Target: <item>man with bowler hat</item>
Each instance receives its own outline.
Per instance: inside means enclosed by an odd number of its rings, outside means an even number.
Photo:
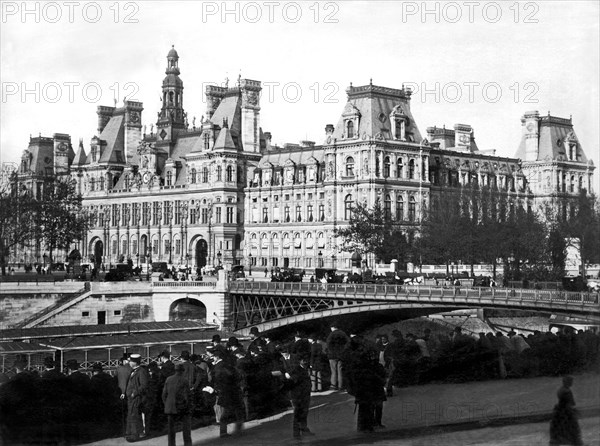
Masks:
[[[191,395],[189,384],[184,374],[185,369],[183,363],[178,363],[175,367],[175,374],[168,377],[162,391],[162,399],[164,406],[164,411],[168,418],[168,446],[175,446],[176,433],[175,424],[178,418],[182,420],[182,430],[184,446],[192,446],[191,433],[191,412],[192,408]]]

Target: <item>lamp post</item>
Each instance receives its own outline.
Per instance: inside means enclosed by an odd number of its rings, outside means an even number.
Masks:
[[[218,253],[216,255],[218,263],[218,266],[221,266],[221,262],[222,254],[219,250]]]
[[[323,254],[320,250],[318,253],[318,267],[321,268],[323,267]]]
[[[252,274],[252,255],[253,254],[249,253],[249,276],[253,275]]]
[[[42,257],[43,257],[43,264],[44,268],[45,268],[48,256],[45,252]]]
[[[333,253],[331,257],[332,263],[332,269],[335,269],[336,267],[336,255],[334,254]]]

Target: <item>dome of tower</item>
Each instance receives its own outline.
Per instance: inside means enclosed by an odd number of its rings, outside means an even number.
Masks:
[[[172,47],[167,56],[169,58],[178,58],[178,54],[176,50],[174,49],[174,45],[172,45]]]

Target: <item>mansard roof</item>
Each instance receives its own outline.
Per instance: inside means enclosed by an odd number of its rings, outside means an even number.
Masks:
[[[98,138],[106,143],[104,147],[98,163],[124,163],[124,114],[119,114],[117,115],[113,115],[102,131]],[[91,153],[88,155],[86,164],[91,164]]]
[[[291,163],[298,165],[303,165],[314,164],[315,162],[322,163],[324,160],[324,152],[322,148],[311,148],[307,149],[297,149],[292,151],[280,150],[275,149],[266,153],[262,158],[259,165],[270,163],[276,167],[282,167]]]
[[[225,127],[220,131],[218,136],[215,142],[213,150],[237,150],[236,146],[232,138],[231,132],[229,128]]]
[[[549,114],[545,116],[538,117],[539,132],[537,161],[552,160],[568,160],[568,146],[565,142],[568,140],[576,143],[576,162],[587,163],[588,159],[585,154],[581,145],[574,131],[571,119],[559,118]],[[524,160],[526,159],[525,141],[526,137],[524,133],[515,156],[515,157]]]
[[[422,138],[410,109],[410,92],[403,89],[394,89],[370,84],[365,86],[355,87],[350,86],[346,91],[348,96],[348,101],[334,131],[333,137],[342,142],[345,131],[343,118],[350,114],[360,114],[359,126],[354,130],[359,137],[393,139],[390,115],[396,106],[400,105],[408,120],[406,132],[414,142],[419,142]]]

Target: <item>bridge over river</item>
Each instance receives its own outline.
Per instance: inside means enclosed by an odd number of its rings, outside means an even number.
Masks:
[[[90,325],[128,322],[123,319],[132,305],[136,310],[130,322],[159,322],[173,320],[175,308],[181,303],[197,305],[202,310],[207,322],[244,334],[253,326],[265,330],[299,322],[354,313],[403,311],[418,315],[461,309],[488,308],[519,310],[576,317],[600,324],[600,308],[598,304],[598,293],[579,293],[558,291],[500,288],[449,287],[418,285],[336,284],[250,281],[227,281],[223,273],[217,281],[205,282],[184,281],[136,282],[73,282],[0,284],[0,313],[5,319],[0,324],[0,329],[15,327],[30,328],[42,325]]]
[[[418,309],[424,314],[457,309],[476,308],[490,308],[531,311],[581,317],[594,323],[600,323],[600,307],[598,303],[598,293],[586,293],[540,290],[497,288],[469,288],[414,285],[340,284],[234,281],[229,284],[230,325],[233,330],[245,332],[252,325],[264,330],[303,321],[360,312]]]

